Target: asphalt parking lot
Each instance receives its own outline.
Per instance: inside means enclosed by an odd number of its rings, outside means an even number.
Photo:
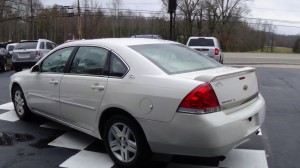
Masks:
[[[253,135],[249,141],[230,152],[224,161],[219,161],[215,158],[203,158],[178,156],[156,155],[153,158],[153,164],[148,167],[193,168],[200,168],[204,167],[211,168],[216,167],[239,168],[263,168],[267,167],[272,168],[295,168],[299,167],[300,163],[298,156],[300,156],[300,137],[298,131],[300,127],[299,121],[300,117],[299,91],[300,85],[300,74],[297,69],[269,68],[259,67],[257,73],[260,90],[266,100],[267,106],[266,120],[260,135]],[[0,167],[10,167],[14,168],[35,167],[67,167],[71,168],[84,167],[99,167],[104,168],[115,167],[105,152],[103,145],[101,141],[87,135],[68,128],[39,117],[35,117],[32,121],[28,122],[20,121],[14,113],[12,104],[9,98],[9,93],[8,89],[9,77],[14,73],[10,72],[0,73],[0,152]]]

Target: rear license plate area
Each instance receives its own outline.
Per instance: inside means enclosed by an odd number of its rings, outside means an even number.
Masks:
[[[29,58],[30,56],[30,55],[26,53],[21,53],[23,54],[18,54],[18,58]]]

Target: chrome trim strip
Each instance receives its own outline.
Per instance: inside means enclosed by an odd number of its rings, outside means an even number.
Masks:
[[[83,108],[95,111],[97,109],[94,107],[88,106],[80,104],[67,101],[61,100],[59,101],[62,103],[72,105]]]
[[[259,96],[259,92],[256,92],[255,94],[249,97],[233,103],[227,104],[223,106],[221,106],[221,110],[224,110],[239,106],[244,104],[253,100]]]
[[[49,97],[43,96],[38,94],[32,93],[27,92],[27,95],[30,96],[34,96],[46,99],[55,101],[59,102],[59,99],[57,99]]]

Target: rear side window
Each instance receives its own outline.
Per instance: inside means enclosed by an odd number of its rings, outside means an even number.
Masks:
[[[190,39],[188,46],[211,46],[211,47],[215,46],[214,43],[213,39],[197,38],[199,39]]]
[[[128,46],[139,53],[148,59],[157,66],[168,74],[175,74],[189,72],[221,67],[222,65],[212,59],[202,55],[198,52],[186,46],[178,44],[145,44],[147,45],[142,45]]]
[[[99,75],[103,75],[104,73],[106,63],[108,55],[108,50],[102,48],[96,47],[80,47],[77,52],[71,66],[70,73],[84,74]]]
[[[46,43],[42,42],[40,44],[40,49],[45,49],[45,44]]]
[[[50,42],[46,42],[46,49],[50,49],[51,50],[55,48],[55,45],[54,44]]]
[[[120,77],[124,76],[127,71],[127,66],[122,62],[120,58],[119,58],[113,53],[112,53],[110,61],[110,68],[109,75],[111,76]]]
[[[19,49],[26,49],[24,50],[29,49],[36,49],[37,47],[38,42],[37,41],[35,42],[21,42],[17,44],[15,48],[16,50]]]

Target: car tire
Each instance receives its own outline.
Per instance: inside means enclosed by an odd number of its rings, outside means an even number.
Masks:
[[[220,62],[222,65],[223,63],[223,55],[222,57],[221,55],[219,63]]]
[[[22,71],[22,68],[18,66],[14,66],[15,72],[19,72]]]
[[[13,88],[12,95],[13,102],[15,109],[15,111],[18,117],[22,120],[28,120],[31,116],[31,112],[27,105],[27,103],[23,92],[20,86],[16,86]]]
[[[117,115],[110,118],[105,125],[104,132],[104,138],[103,138],[106,151],[117,166],[125,168],[133,168],[142,167],[148,163],[151,155],[151,151],[144,134],[141,128],[136,122],[129,118],[121,115]]]
[[[0,63],[0,72],[5,72],[6,71],[6,67],[5,63]]]

